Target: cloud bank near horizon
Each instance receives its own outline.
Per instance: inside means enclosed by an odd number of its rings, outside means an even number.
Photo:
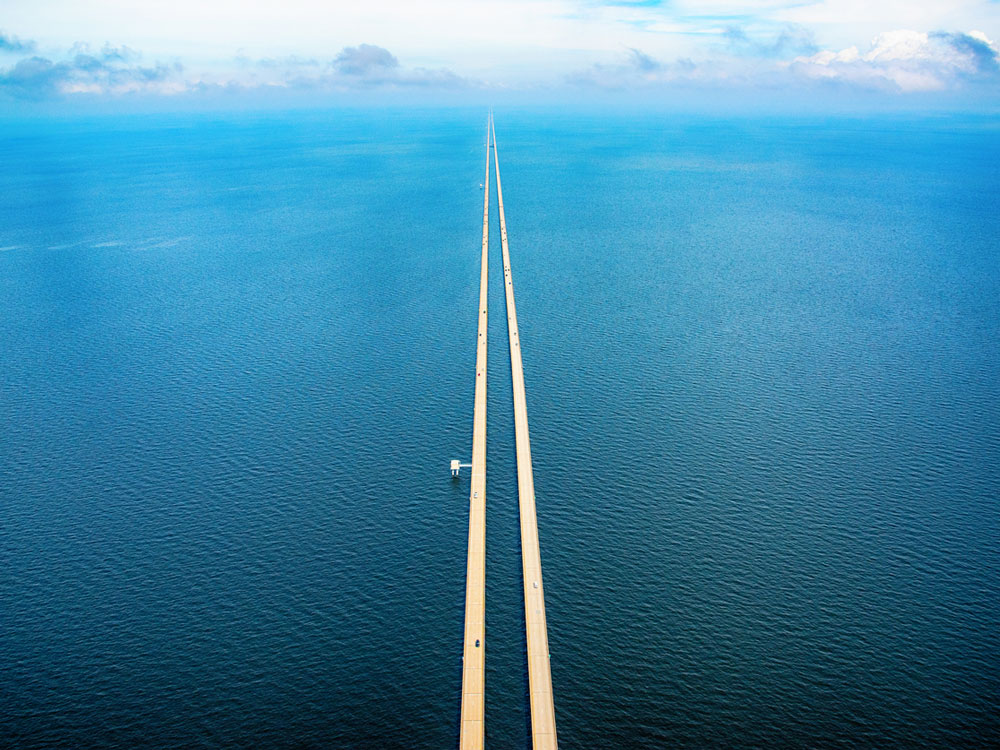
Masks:
[[[772,55],[786,43],[780,39],[765,47],[765,55],[715,58],[696,62],[687,57],[664,62],[635,47],[622,51],[613,61],[596,63],[567,74],[562,81],[573,87],[620,91],[661,89],[680,84],[724,88],[799,86],[812,82],[899,94],[948,91],[976,85],[1000,86],[1000,47],[980,32],[922,32],[895,30],[878,35],[863,53],[853,46],[838,51],[805,46],[812,54],[785,59]],[[82,44],[75,45],[63,59],[54,60],[34,54],[0,70],[0,93],[22,100],[68,99],[81,94],[113,96],[132,94],[179,95],[192,92],[282,89],[340,92],[418,88],[488,92],[506,87],[460,76],[447,68],[404,67],[393,53],[377,45],[364,43],[344,48],[328,61],[293,56],[254,60],[244,57],[233,58],[231,71],[197,74],[179,62],[142,64],[142,54],[126,46],[116,47],[106,44],[97,52]],[[744,37],[727,30],[727,34],[743,45]],[[18,42],[21,50],[32,50],[32,43]],[[791,51],[804,49],[798,42]]]
[[[787,97],[835,98],[843,93],[885,97],[885,101],[917,101],[923,96],[943,95],[996,108],[1000,97],[1000,3],[989,0],[886,0],[876,5],[864,0],[681,0],[670,2],[611,0],[429,0],[416,6],[394,0],[367,0],[362,6],[319,6],[309,0],[262,0],[248,5],[229,0],[207,5],[190,0],[154,1],[140,20],[114,13],[114,0],[50,0],[65,15],[59,28],[90,19],[90,41],[59,40],[28,0],[9,0],[25,25],[0,31],[0,98],[30,106],[32,102],[116,101],[135,96],[170,101],[190,95],[210,98],[214,92],[261,97],[288,95],[394,99],[442,96],[479,102],[495,98],[586,97],[593,94],[657,101],[682,92],[728,92],[750,99],[761,92]],[[238,13],[242,24],[222,23]]]
[[[190,70],[179,61],[143,64],[141,53],[126,46],[116,47],[106,43],[98,52],[79,42],[61,59],[54,60],[36,55],[25,57],[8,67],[0,69],[0,93],[16,99],[36,101],[54,99],[71,100],[75,95],[118,96],[133,94],[176,96],[188,93],[205,93],[214,90],[231,92],[281,89],[349,92],[353,90],[425,88],[463,89],[473,84],[448,69],[413,68],[402,66],[392,53],[379,46],[365,43],[344,49],[327,61],[293,56],[253,60],[242,56],[234,58],[228,70],[200,73]]]
[[[784,86],[799,87],[813,83],[901,95],[918,93],[951,91],[986,86],[1000,88],[1000,47],[979,31],[959,32],[895,30],[879,34],[862,54],[855,46],[837,51],[817,48],[809,36],[796,29],[786,29],[771,43],[753,42],[759,54],[737,58],[718,58],[697,63],[688,58],[660,61],[637,49],[630,49],[615,63],[598,63],[567,76],[567,82],[579,86],[622,90],[659,88],[671,84],[680,84],[743,88]],[[743,49],[747,44],[746,35],[730,28],[726,36]],[[780,50],[807,52],[790,58],[776,54]]]
[[[878,35],[863,54],[854,46],[839,51],[821,50],[810,56],[797,56],[791,65],[792,71],[808,78],[835,81],[872,88],[905,92],[942,91],[970,83],[991,83],[995,85],[1000,81],[999,47],[979,31],[951,33],[940,31],[925,33],[908,30],[897,30]]]

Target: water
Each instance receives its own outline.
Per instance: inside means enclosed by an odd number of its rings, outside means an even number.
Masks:
[[[0,548],[0,745],[24,747],[452,747],[457,741],[468,488],[448,476],[448,461],[470,451],[485,112],[381,110],[259,116],[114,118],[0,124]],[[1000,213],[1000,130],[979,119],[738,120],[500,111],[496,114],[529,406],[558,726],[563,747],[938,747],[1000,743]],[[487,743],[504,749],[529,746],[510,378],[494,199],[489,373],[487,625]]]

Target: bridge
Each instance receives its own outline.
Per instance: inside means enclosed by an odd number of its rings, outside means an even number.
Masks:
[[[485,481],[486,459],[486,394],[488,267],[489,209],[489,159],[490,131],[488,123],[487,131],[486,179],[484,183],[484,198],[481,267],[474,404],[469,523],[467,563],[460,743],[461,750],[478,750],[484,746],[485,615]],[[458,464],[452,461],[453,477],[458,474]]]
[[[532,743],[534,750],[554,750],[557,746],[554,705],[534,490],[524,375],[502,194],[502,186],[492,112],[487,125],[487,157],[484,204],[479,313],[470,498],[470,508],[460,745],[461,750],[479,750],[484,745],[484,681],[485,649],[484,614],[485,588],[485,438],[487,294],[490,141],[493,151],[499,215],[513,393],[523,580]]]

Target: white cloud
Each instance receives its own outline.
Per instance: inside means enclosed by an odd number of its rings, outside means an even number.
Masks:
[[[0,68],[0,92],[19,99],[46,99],[84,94],[97,95],[150,94],[171,95],[195,91],[218,90],[286,89],[339,91],[428,88],[447,90],[463,89],[477,84],[443,68],[406,67],[385,48],[367,44],[344,48],[332,59],[325,61],[298,57],[251,59],[244,56],[234,59],[230,69],[211,73],[186,71],[180,63],[141,65],[141,54],[129,48],[106,45],[97,52],[82,44],[75,44],[68,54],[54,60],[39,56],[27,57],[6,68]]]
[[[186,89],[186,85],[181,77],[183,68],[180,64],[168,65],[157,63],[150,66],[141,64],[139,54],[127,47],[116,48],[106,44],[100,51],[93,51],[85,45],[77,44],[65,59],[54,61],[44,57],[36,56],[23,58],[9,68],[0,69],[0,91],[16,98],[31,99],[42,99],[65,94],[120,94],[140,92],[166,94],[177,93]]]
[[[923,32],[901,29],[878,34],[872,41],[868,50],[863,54],[854,46],[837,51],[823,50],[809,56],[798,56],[791,64],[792,71],[807,78],[846,82],[867,87],[893,89],[908,92],[945,90],[963,81],[990,79],[995,80],[998,73],[997,57],[1000,52],[995,44],[979,31],[966,33]]]
[[[672,63],[666,63],[655,58],[638,49],[633,48],[624,53],[615,62],[594,64],[588,68],[569,74],[565,79],[572,85],[612,90],[631,89],[673,83],[705,76],[706,71],[704,67],[700,69],[691,60],[679,59]]]
[[[455,88],[463,85],[511,91],[548,90],[567,80],[609,88],[640,89],[680,82],[694,86],[711,82],[769,88],[812,81],[835,81],[870,88],[901,91],[939,90],[993,77],[997,51],[988,39],[1000,37],[1000,0],[672,0],[658,4],[620,0],[384,0],[211,0],[143,0],[140,13],[132,0],[4,0],[4,29],[36,42],[22,42],[11,34],[0,36],[7,90],[26,94],[35,83],[56,92],[146,89],[167,92],[188,87],[365,89],[430,86]],[[97,50],[108,38],[141,50],[151,59],[169,61],[155,82],[134,60],[107,60],[103,78],[73,64],[65,50],[81,38]],[[963,34],[939,33],[944,28],[980,29]]]

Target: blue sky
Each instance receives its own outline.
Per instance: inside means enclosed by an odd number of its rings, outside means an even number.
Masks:
[[[187,100],[344,102],[449,100],[454,102],[612,100],[654,102],[701,101],[724,98],[745,102],[836,103],[854,99],[908,107],[934,101],[994,111],[1000,101],[1000,3],[992,0],[671,0],[447,0],[395,1],[267,0],[5,0],[0,16],[0,103],[9,111],[40,106],[123,105],[135,99],[181,105]]]

